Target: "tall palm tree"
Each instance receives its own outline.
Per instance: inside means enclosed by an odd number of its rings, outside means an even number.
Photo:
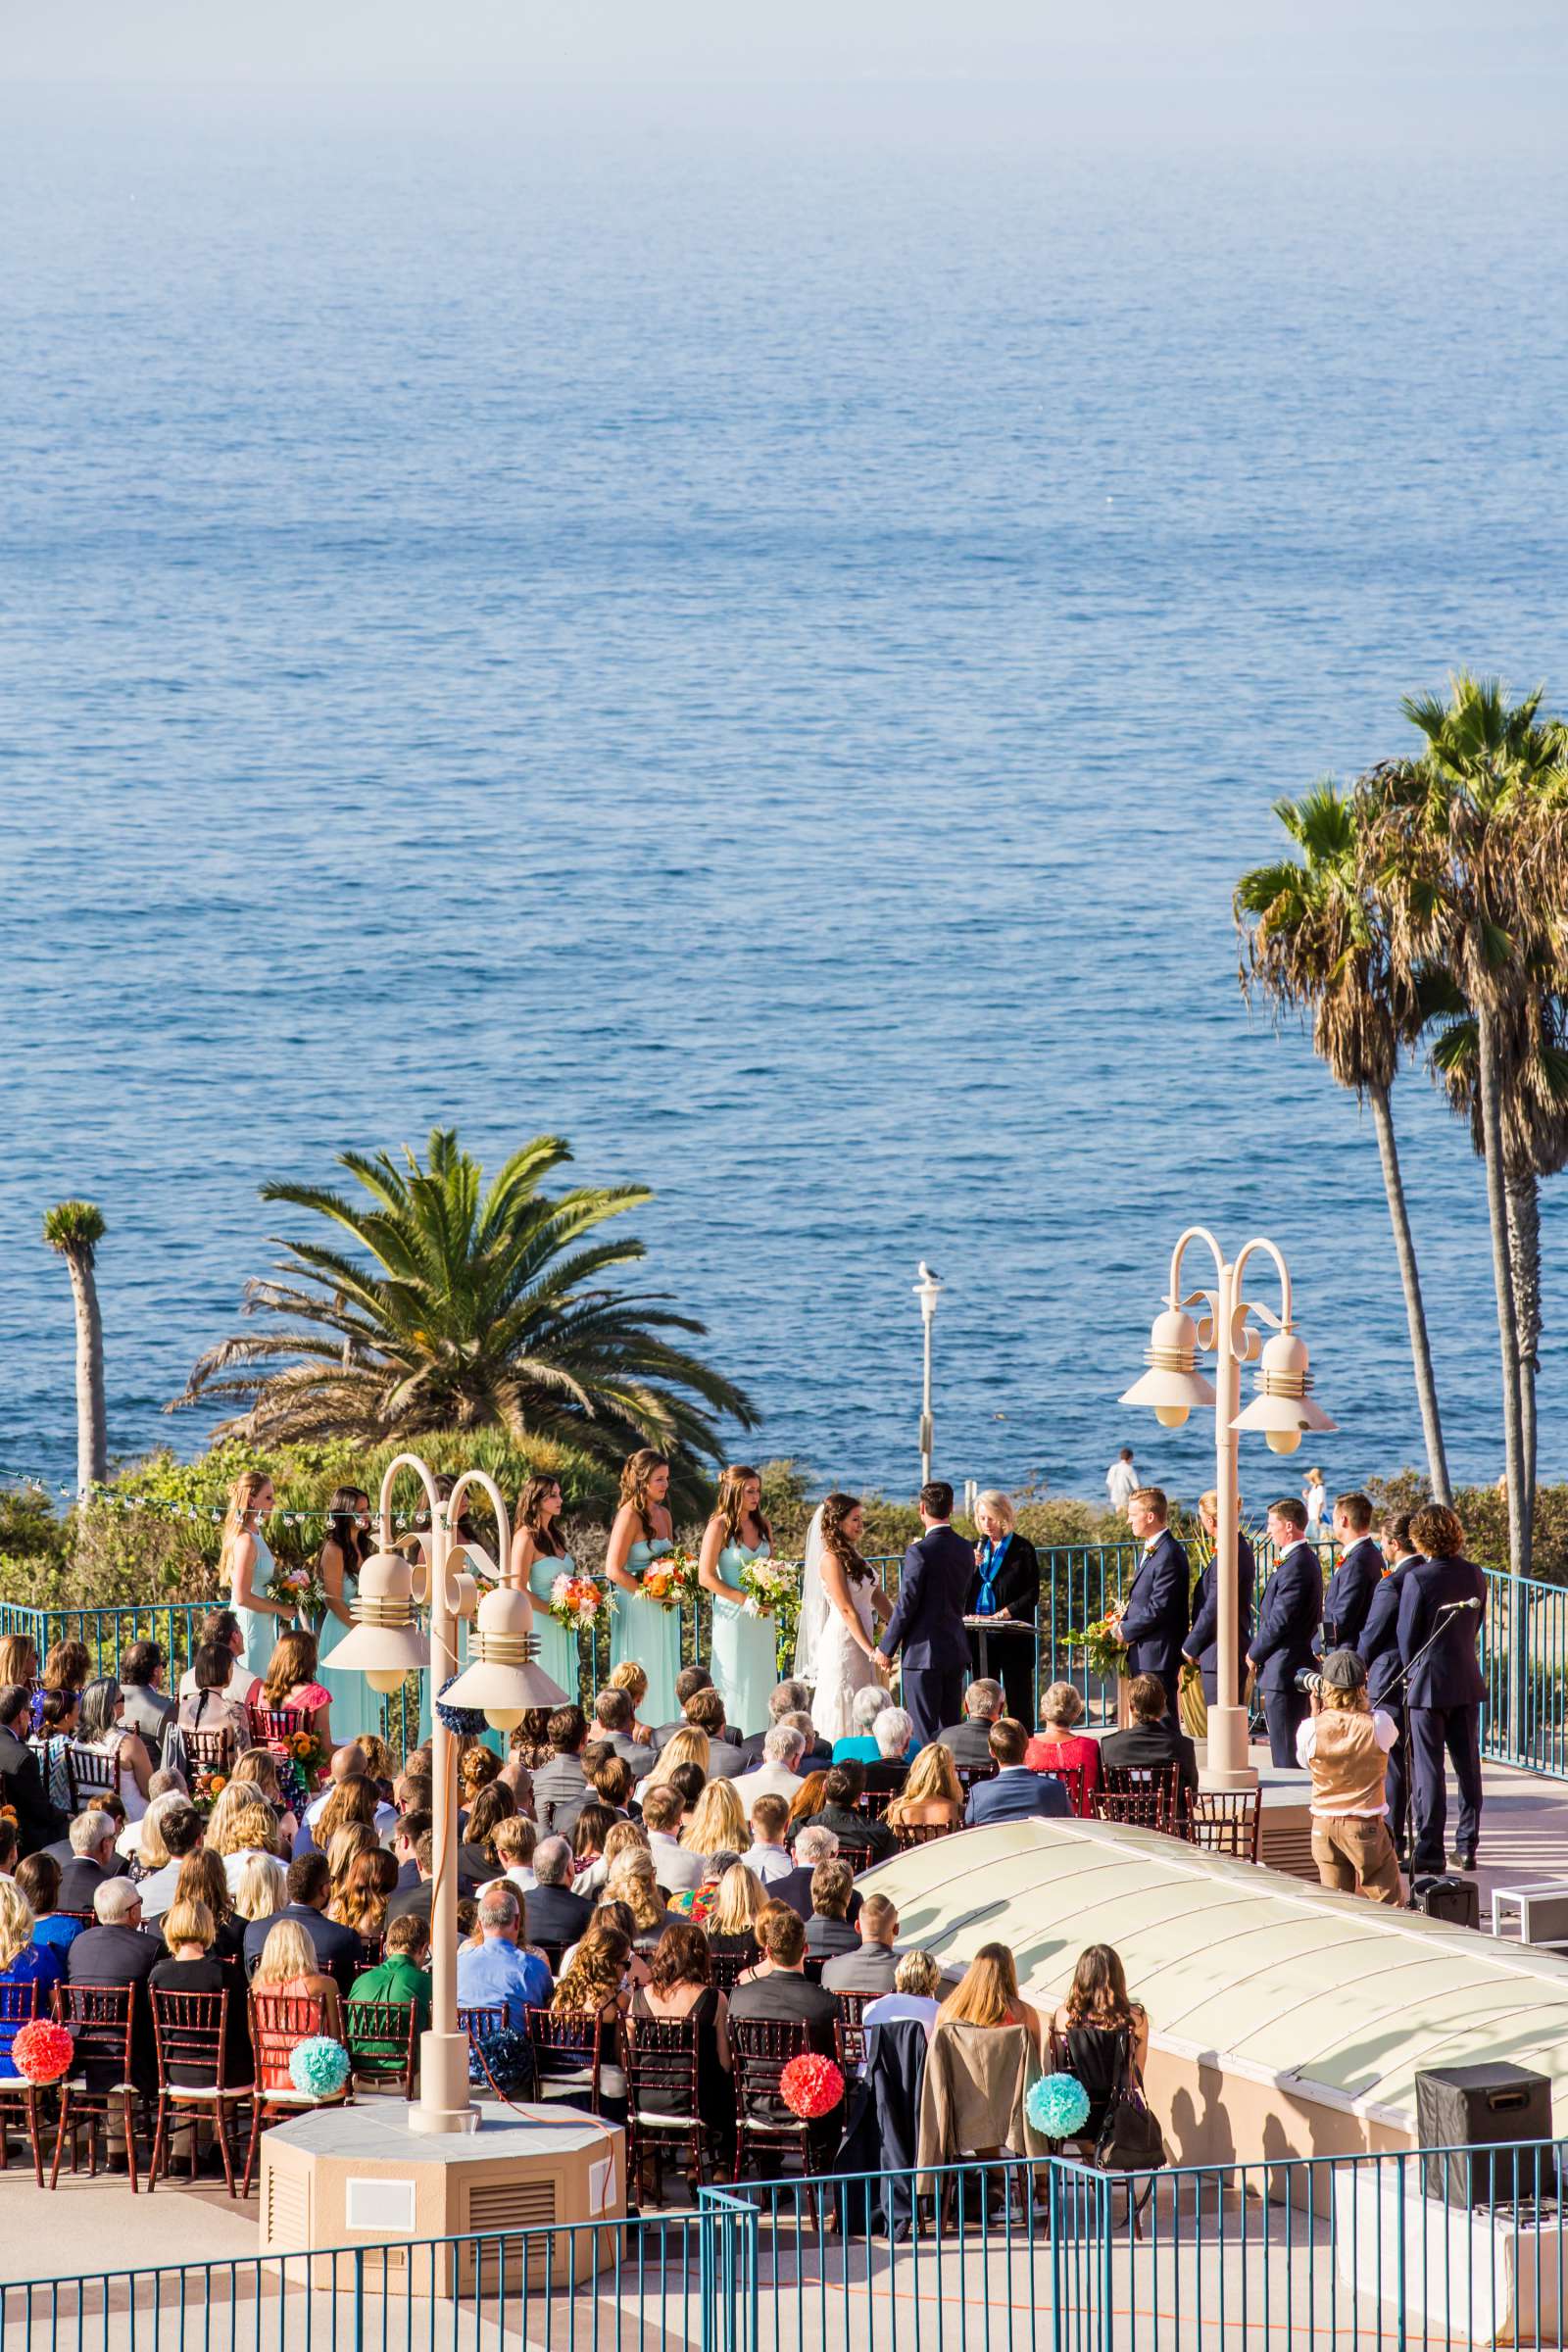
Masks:
[[[107,1444],[102,1324],[95,1280],[95,1253],[107,1228],[101,1209],[93,1202],[70,1199],[55,1205],[42,1218],[44,1243],[65,1259],[74,1295],[76,1339],[75,1381],[77,1423],[77,1490],[83,1492],[107,1478]]]
[[[430,1135],[427,1160],[343,1152],[337,1161],[361,1186],[357,1196],[306,1185],[267,1184],[261,1197],[326,1219],[351,1239],[356,1255],[318,1240],[272,1238],[287,1252],[274,1273],[246,1286],[246,1313],[291,1318],[294,1328],[237,1335],[206,1352],[170,1411],[221,1397],[247,1407],[218,1432],[268,1446],[346,1437],[367,1444],[499,1423],[515,1437],[564,1438],[605,1458],[645,1443],[678,1453],[717,1456],[720,1441],[704,1407],[751,1426],[757,1418],[746,1394],[665,1336],[704,1333],[702,1324],[670,1310],[660,1296],[632,1296],[605,1284],[605,1275],[645,1255],[636,1239],[588,1240],[598,1227],[652,1199],[645,1187],[577,1188],[550,1197],[540,1187],[572,1155],[564,1140],[540,1135],[514,1152],[489,1185],[450,1129]]]
[[[1568,892],[1568,777],[1560,762],[1559,732],[1540,721],[1541,691],[1514,705],[1500,682],[1460,672],[1451,678],[1449,697],[1406,697],[1402,708],[1425,739],[1426,751],[1417,761],[1392,762],[1376,774],[1377,810],[1367,835],[1369,876],[1390,912],[1394,961],[1406,976],[1435,960],[1452,974],[1476,1019],[1476,1083],[1487,1184],[1499,1341],[1511,1563],[1516,1576],[1529,1575],[1533,1535],[1527,1506],[1518,1327],[1510,1257],[1504,1144],[1505,1030],[1556,947]]]
[[[1371,1106],[1405,1304],[1416,1389],[1433,1490],[1440,1501],[1451,1499],[1425,1311],[1389,1101],[1401,1051],[1419,1030],[1421,1011],[1417,988],[1392,964],[1383,914],[1362,877],[1361,803],[1324,780],[1298,801],[1280,800],[1274,811],[1299,854],[1249,871],[1235,891],[1235,911],[1246,942],[1243,988],[1310,1017],[1313,1048],[1334,1079]]]

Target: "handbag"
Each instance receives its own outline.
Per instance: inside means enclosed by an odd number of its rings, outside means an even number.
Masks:
[[[1168,2162],[1161,2130],[1147,2102],[1141,2077],[1131,2057],[1131,2033],[1125,2038],[1122,2066],[1096,2144],[1094,2161],[1097,2168],[1106,2172],[1138,2173],[1159,2169]]]

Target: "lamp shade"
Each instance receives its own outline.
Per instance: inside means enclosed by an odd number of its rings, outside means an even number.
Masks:
[[[1270,1338],[1262,1348],[1257,1375],[1258,1394],[1230,1424],[1235,1431],[1262,1433],[1272,1451],[1287,1453],[1297,1451],[1303,1432],[1332,1432],[1338,1425],[1308,1395],[1311,1382],[1306,1346],[1295,1332],[1283,1330]]]
[[[1196,1367],[1198,1333],[1196,1323],[1183,1309],[1167,1307],[1155,1319],[1145,1360],[1149,1368],[1118,1400],[1123,1403],[1152,1408],[1164,1426],[1180,1427],[1194,1407],[1213,1406],[1217,1398],[1213,1386]]]
[[[513,1729],[529,1708],[563,1706],[568,1695],[532,1661],[531,1604],[526,1594],[511,1587],[498,1587],[480,1600],[470,1643],[471,1663],[443,1692],[448,1706],[480,1710],[497,1729]]]
[[[414,1622],[415,1568],[402,1554],[385,1552],[372,1555],[363,1565],[353,1610],[356,1622],[332,1654],[332,1669],[364,1673],[376,1690],[396,1690],[406,1675],[429,1664],[429,1642]]]

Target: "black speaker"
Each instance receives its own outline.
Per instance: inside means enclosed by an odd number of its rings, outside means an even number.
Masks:
[[[1431,1917],[1475,1930],[1480,1928],[1480,1899],[1478,1884],[1472,1878],[1442,1875],[1421,1877],[1412,1882],[1409,1907]]]
[[[1428,2151],[1423,2168],[1425,2192],[1461,2209],[1556,2198],[1556,2164],[1552,2146],[1551,2084],[1548,2077],[1502,2062],[1419,2070],[1415,2076],[1419,2144]],[[1546,2142],[1544,2147],[1513,2144]]]

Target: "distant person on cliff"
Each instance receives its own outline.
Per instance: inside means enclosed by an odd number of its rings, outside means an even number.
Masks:
[[[1111,1510],[1120,1520],[1125,1518],[1128,1504],[1140,1482],[1134,1467],[1134,1452],[1132,1447],[1124,1446],[1107,1470],[1105,1481]]]

